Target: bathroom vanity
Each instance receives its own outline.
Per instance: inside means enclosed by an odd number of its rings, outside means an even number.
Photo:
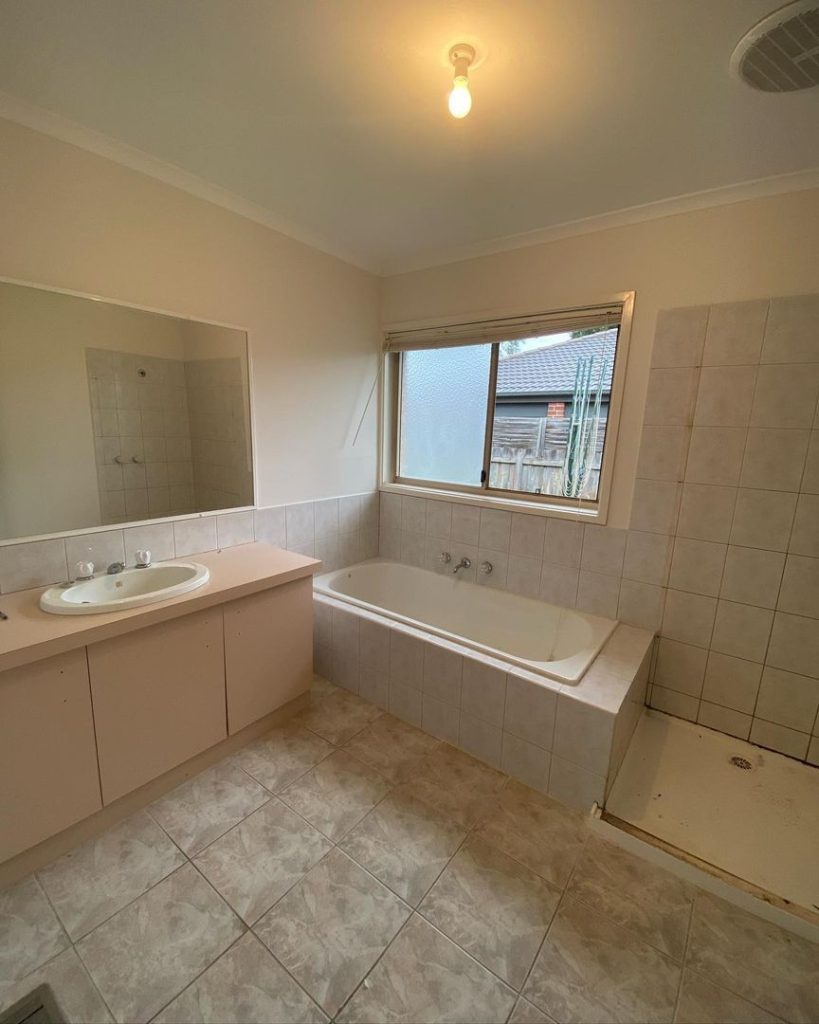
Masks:
[[[171,600],[113,613],[76,616],[50,615],[38,608],[39,590],[2,596],[2,607],[9,619],[0,622],[0,864],[109,805],[306,694],[312,677],[312,575],[322,564],[314,559],[255,543],[195,556],[211,573],[207,585]]]

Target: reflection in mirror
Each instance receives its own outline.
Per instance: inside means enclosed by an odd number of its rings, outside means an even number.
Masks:
[[[254,504],[246,336],[245,332],[27,286],[0,283],[0,540]]]

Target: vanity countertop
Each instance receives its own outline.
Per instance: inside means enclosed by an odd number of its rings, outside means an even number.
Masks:
[[[169,561],[202,563],[211,571],[208,583],[196,590],[164,601],[115,612],[83,615],[57,615],[44,612],[39,608],[39,599],[46,587],[0,596],[0,607],[9,618],[0,621],[0,671],[12,668],[224,603],[315,574],[322,566],[319,560],[272,547],[265,543],[257,542],[216,551],[211,551]]]

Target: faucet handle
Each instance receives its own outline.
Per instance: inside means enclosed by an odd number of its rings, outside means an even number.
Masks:
[[[75,578],[80,581],[90,579],[93,577],[95,568],[94,563],[90,561],[78,561],[75,565]]]
[[[140,549],[135,552],[135,566],[138,568],[145,568],[151,566],[151,551],[144,549]]]
[[[452,558],[451,554],[447,551],[442,551],[439,557],[439,561],[443,564],[447,564],[451,562]]]

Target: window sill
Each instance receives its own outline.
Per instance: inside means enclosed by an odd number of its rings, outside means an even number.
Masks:
[[[567,519],[600,525],[606,525],[606,516],[603,508],[572,508],[562,504],[552,504],[547,501],[530,501],[525,499],[497,497],[493,495],[473,494],[459,491],[388,482],[379,484],[379,490],[384,492],[402,494],[486,508],[504,510],[547,517]]]

